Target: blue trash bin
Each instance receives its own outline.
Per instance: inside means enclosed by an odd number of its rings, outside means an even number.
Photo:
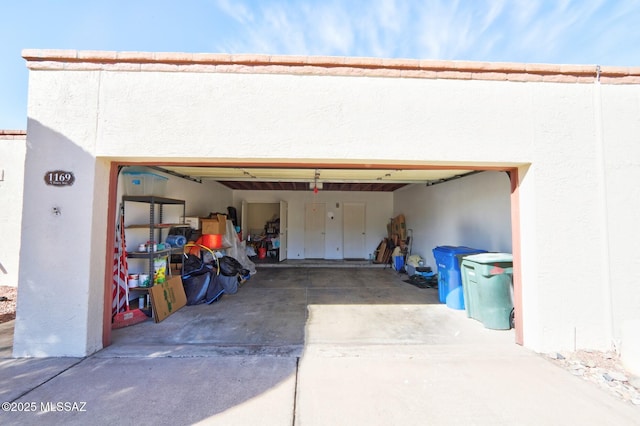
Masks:
[[[465,309],[464,298],[460,265],[461,259],[461,255],[467,255],[486,252],[486,250],[478,249],[462,246],[438,246],[432,250],[437,267],[438,277],[438,291],[440,303],[446,303],[447,306],[453,309],[461,310]]]

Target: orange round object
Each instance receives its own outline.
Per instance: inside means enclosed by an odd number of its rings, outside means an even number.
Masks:
[[[222,246],[222,234],[203,234],[201,238],[202,240],[201,244],[206,247],[213,249],[221,248]]]

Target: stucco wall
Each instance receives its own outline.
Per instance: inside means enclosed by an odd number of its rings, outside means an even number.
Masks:
[[[67,79],[53,78],[41,79],[30,73],[29,87],[26,161],[25,165],[23,218],[18,301],[14,337],[14,356],[75,356],[94,352],[102,347],[102,324],[105,260],[105,239],[107,224],[108,163],[95,157],[95,126],[89,123],[95,122],[98,74],[84,73],[70,83]],[[58,187],[45,185],[44,174],[52,170],[64,170],[73,172],[76,179],[72,186]],[[54,214],[54,207],[60,214]]]
[[[623,207],[637,213],[638,199],[611,195],[628,176],[637,177],[639,157],[627,155],[638,133],[638,86],[603,87],[601,102],[597,102],[600,86],[583,78],[570,82],[485,80],[458,78],[402,78],[401,72],[385,77],[339,70],[333,75],[298,74],[272,74],[264,67],[252,73],[251,66],[239,67],[236,72],[180,72],[179,65],[139,67],[133,64],[111,67],[92,64],[82,71],[82,65],[55,71],[30,69],[28,148],[25,181],[25,206],[20,287],[15,353],[20,354],[84,354],[96,350],[95,324],[102,319],[88,302],[101,293],[104,279],[104,234],[99,235],[106,221],[104,165],[108,159],[194,161],[257,159],[261,161],[390,163],[519,167],[524,344],[536,351],[608,347],[621,319],[636,316],[639,288],[628,281],[631,238],[622,230],[634,228],[637,215],[620,212]],[[76,171],[79,183],[68,189],[42,187],[42,173],[49,168],[68,168]],[[74,260],[52,258],[61,238],[72,235],[77,242]],[[54,307],[46,321],[40,308],[46,303]],[[62,206],[62,217],[53,217],[50,212],[53,205]],[[37,270],[24,261],[35,255],[40,260]],[[608,294],[613,302],[613,311],[602,300]],[[24,242],[41,241],[35,250]],[[602,104],[601,124],[595,119]]]
[[[26,144],[26,135],[8,131],[9,135],[0,133],[0,200],[2,200],[2,207],[0,211],[0,254],[0,285],[10,286],[14,287],[18,285],[18,275],[23,194],[24,167]]]

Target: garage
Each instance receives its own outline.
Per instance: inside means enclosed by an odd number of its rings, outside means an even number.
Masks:
[[[510,179],[506,172],[420,168],[405,164],[406,169],[394,168],[316,168],[235,167],[152,165],[145,167],[124,167],[119,176],[118,202],[123,199],[129,179],[144,176],[162,181],[162,191],[153,195],[170,198],[185,197],[185,205],[164,205],[162,222],[179,222],[184,209],[188,217],[203,217],[227,212],[228,204],[237,207],[241,236],[254,235],[243,239],[245,245],[264,237],[271,222],[277,218],[281,243],[277,256],[264,258],[233,255],[257,272],[241,291],[244,304],[229,300],[230,296],[211,306],[189,306],[165,323],[144,326],[146,331],[114,330],[115,344],[119,347],[127,341],[137,347],[146,342],[162,342],[180,345],[231,345],[225,338],[242,346],[279,351],[287,349],[299,352],[303,346],[307,312],[321,301],[320,305],[344,306],[356,303],[368,305],[438,304],[438,288],[419,290],[405,283],[408,277],[393,270],[389,262],[377,263],[375,249],[388,235],[389,218],[408,212],[407,221],[408,235],[406,255],[417,254],[436,271],[432,248],[450,241],[457,245],[475,245],[485,250],[511,252],[510,196]],[[148,229],[130,224],[147,222],[149,217],[148,203],[127,203],[125,218],[127,252],[134,251],[149,238]],[[194,317],[206,324],[228,324],[231,318],[243,319],[246,329],[239,335],[226,335],[230,330],[199,326]],[[147,268],[147,259],[128,259],[128,272],[143,273]],[[251,208],[258,210],[256,225],[249,226]],[[138,295],[146,294],[145,289],[131,290],[134,306]],[[321,224],[318,230],[310,230],[308,220]],[[226,303],[232,303],[233,311],[222,314]],[[347,212],[351,206],[360,217],[354,218]],[[308,217],[311,209],[318,210],[318,218]],[[200,234],[192,229],[189,238],[195,240]],[[279,339],[281,335],[289,336],[293,341]],[[415,328],[432,329],[416,323]]]
[[[24,51],[30,73],[25,186],[19,296],[14,348],[16,356],[75,355],[92,353],[109,344],[108,309],[118,193],[118,166],[156,166],[197,178],[187,167],[232,169],[249,173],[246,177],[272,186],[272,190],[230,189],[220,175],[199,183],[170,175],[166,195],[183,200],[194,215],[235,207],[241,213],[243,204],[287,202],[287,260],[318,258],[329,261],[350,258],[345,256],[344,207],[365,204],[364,260],[381,240],[389,219],[403,213],[414,236],[413,250],[428,258],[431,248],[443,244],[481,246],[490,251],[511,251],[514,256],[515,301],[522,304],[515,341],[535,350],[608,347],[636,310],[629,295],[638,292],[619,274],[628,269],[620,249],[633,243],[617,224],[629,222],[625,200],[609,192],[621,179],[614,164],[627,164],[628,154],[637,125],[619,111],[637,113],[637,86],[618,70],[585,66],[566,67],[353,58],[288,57],[132,52]],[[328,186],[359,183],[355,174],[370,170],[380,172],[374,179],[394,178],[395,173],[451,171],[450,176],[399,180],[407,185],[392,191],[349,191]],[[305,209],[305,205],[324,205],[325,235],[324,252],[311,252],[305,237]],[[296,182],[293,177],[258,178],[258,169],[307,171],[300,191],[277,186],[278,182]],[[74,185],[47,187],[42,175],[54,170],[73,172]],[[577,251],[548,248],[588,246],[600,261],[594,262]],[[73,235],[73,255],[50,256]],[[343,174],[335,180],[322,178],[333,169]],[[40,312],[43,305],[54,306],[46,317]],[[31,267],[25,259],[38,258],[38,268]],[[315,193],[310,184],[323,184]]]

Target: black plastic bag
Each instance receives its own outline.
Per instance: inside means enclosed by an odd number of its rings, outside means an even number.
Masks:
[[[214,275],[211,272],[187,278],[182,277],[182,281],[187,301],[186,305],[195,305],[203,303],[207,300],[207,295],[212,284]]]
[[[231,276],[227,276],[220,274],[215,277],[214,280],[215,286],[220,286],[223,290],[225,294],[236,294],[238,291],[238,275]]]
[[[218,263],[220,270],[221,274],[229,277],[238,275],[243,271],[243,267],[238,260],[232,257],[228,256],[224,256],[218,259]]]
[[[215,273],[211,273],[212,280],[206,293],[205,303],[210,304],[217,301],[222,297],[225,292],[225,289],[222,283],[219,279],[220,275],[215,275]]]
[[[208,300],[207,296],[210,290],[216,272],[211,264],[205,263],[200,257],[190,254],[184,254],[181,277],[187,301],[187,305],[196,305],[204,302]]]
[[[237,293],[239,286],[239,279],[248,274],[248,270],[244,269],[240,263],[233,257],[227,256],[217,259],[219,268],[215,270],[213,264],[203,261],[200,257],[190,254],[185,254],[183,260],[182,272],[181,276],[185,293],[187,297],[187,305],[196,305],[202,303],[210,304],[220,299],[225,294],[233,294]]]
[[[213,265],[206,263],[199,257],[195,255],[191,254],[184,254],[181,277],[182,276],[183,280],[191,277],[205,274],[213,271]]]

